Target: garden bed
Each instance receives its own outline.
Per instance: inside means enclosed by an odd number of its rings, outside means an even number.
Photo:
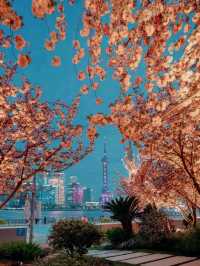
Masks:
[[[72,258],[62,253],[55,256],[52,256],[52,255],[32,263],[17,264],[16,262],[10,261],[0,260],[0,266],[22,266],[20,265],[27,266],[75,266],[126,266],[131,264],[116,262],[105,261],[107,260],[103,259],[102,259],[84,256],[82,257],[78,257]]]
[[[59,255],[53,258],[48,259],[44,259],[37,262],[32,265],[33,266],[72,266],[70,265],[77,266],[126,266],[131,264],[117,262],[113,262],[107,261],[104,259],[97,258],[85,256],[79,257],[73,257],[75,258],[70,257],[65,254],[59,254]]]

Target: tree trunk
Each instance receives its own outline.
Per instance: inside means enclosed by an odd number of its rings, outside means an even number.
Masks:
[[[4,206],[5,208],[5,206],[9,201],[15,194],[19,189],[21,187],[22,183],[22,181],[19,181],[14,189],[8,196],[5,201],[4,200],[1,204],[0,202],[0,208],[1,210]]]
[[[197,220],[196,207],[194,206],[192,206],[192,210],[193,222],[193,227],[196,228]]]
[[[123,229],[124,229],[124,231],[131,235],[133,233],[132,228],[132,220],[128,219],[121,221]]]

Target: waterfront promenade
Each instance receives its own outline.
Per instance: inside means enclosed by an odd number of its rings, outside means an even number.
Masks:
[[[41,219],[40,220],[38,224],[34,224],[34,241],[41,244],[47,243],[49,233],[51,229],[53,224],[61,219],[67,218],[70,219],[79,219],[84,216],[85,216],[89,219],[88,220],[94,223],[98,223],[102,217],[109,217],[110,213],[102,211],[103,210],[74,210],[60,211],[57,210],[53,211],[42,211]],[[24,216],[24,211],[19,209],[15,210],[14,209],[12,210],[0,210],[0,219],[4,220],[9,224],[17,225],[22,224],[26,224],[26,222]],[[44,224],[44,221],[44,217],[46,217],[46,220]]]
[[[84,216],[86,216],[90,222],[98,224],[100,223],[102,218],[109,217],[110,217],[110,213],[109,212],[105,212],[101,210],[65,210],[57,211],[59,210],[51,211],[45,211],[47,210],[43,211],[42,212],[41,218],[38,224],[34,224],[34,241],[38,243],[43,244],[47,243],[49,233],[52,227],[52,224],[60,220],[65,218],[72,219],[79,219]],[[0,210],[0,219],[4,220],[9,224],[14,224],[12,225],[21,224],[25,224],[24,214],[24,210],[16,210],[12,209],[14,210]],[[179,225],[180,227],[181,223],[180,217],[179,215],[178,217],[176,212],[171,212],[170,215]],[[113,228],[113,223],[115,223],[118,228],[121,224],[114,222],[112,222],[112,226]],[[44,217],[46,217],[46,223],[44,223]],[[108,225],[107,229],[111,228]],[[102,227],[101,224],[100,227]]]

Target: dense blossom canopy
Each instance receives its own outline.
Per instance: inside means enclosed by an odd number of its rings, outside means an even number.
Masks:
[[[51,106],[48,104],[40,101],[41,92],[40,88],[33,88],[27,80],[24,80],[21,87],[16,87],[10,83],[10,78],[15,71],[16,67],[10,68],[4,64],[5,73],[2,77],[0,83],[0,176],[0,192],[10,193],[6,200],[0,207],[4,205],[22,186],[24,182],[30,179],[35,175],[39,173],[45,173],[49,171],[61,171],[77,163],[89,153],[92,149],[96,135],[88,132],[89,145],[85,147],[81,139],[83,135],[83,127],[80,125],[74,125],[73,121],[76,116],[80,100],[78,96],[70,106],[60,102],[56,102]]]
[[[103,104],[103,99],[98,96],[98,90],[101,86],[101,82],[111,73],[119,85],[119,97],[110,104],[110,114],[92,114],[89,119],[88,137],[93,142],[97,134],[96,126],[111,124],[118,128],[122,136],[122,144],[130,139],[136,146],[141,159],[138,167],[131,165],[131,178],[126,184],[128,190],[136,192],[153,201],[157,198],[162,204],[168,199],[168,204],[176,204],[182,200],[193,206],[199,206],[200,188],[200,163],[199,159],[200,143],[199,121],[200,117],[200,45],[200,6],[199,1],[193,0],[188,1],[182,0],[176,1],[164,0],[144,1],[124,0],[85,0],[80,35],[73,40],[74,54],[71,62],[77,66],[87,54],[88,58],[85,69],[81,66],[77,74],[77,78],[82,84],[80,90],[80,94],[87,95],[91,89],[95,91],[97,105]],[[14,46],[18,56],[15,64],[22,68],[28,67],[32,62],[31,53],[23,52],[28,43],[23,36],[17,32],[23,26],[23,18],[15,10],[10,1],[6,0],[0,0],[0,24],[4,25],[0,33],[0,45],[4,50]],[[76,1],[32,0],[32,14],[37,19],[45,19],[52,15],[56,15],[55,26],[49,34],[49,38],[44,41],[44,46],[48,52],[56,50],[58,42],[64,41],[67,36],[67,19],[65,11],[69,4],[76,4]],[[45,104],[39,104],[35,110],[42,110],[43,115],[49,112],[53,117],[46,118],[39,116],[38,124],[53,120],[58,113],[51,111]],[[24,101],[37,101],[39,90],[35,90],[35,94],[29,93],[27,99],[21,91]],[[59,67],[64,59],[54,54],[51,61],[52,66]],[[2,105],[1,116],[3,117],[9,108],[15,110],[15,106],[9,107]],[[0,53],[1,65],[9,61],[5,54]],[[9,87],[9,93],[17,93],[14,85],[2,88],[4,90]],[[37,111],[32,117],[30,112],[27,123],[33,123],[31,119],[36,119]],[[71,147],[71,141],[65,139],[63,146],[67,148]],[[84,43],[86,42],[89,54],[85,52]],[[23,110],[27,111],[25,104],[22,100]],[[80,127],[77,129],[72,127],[73,131],[80,132]],[[65,115],[62,112],[61,121]],[[67,136],[72,133],[67,131]],[[89,85],[85,82],[89,79]],[[26,81],[23,86],[27,87]],[[16,114],[19,120],[20,115]],[[23,134],[28,134],[25,130]]]

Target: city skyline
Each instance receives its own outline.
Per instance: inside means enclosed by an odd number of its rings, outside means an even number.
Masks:
[[[57,172],[51,172],[40,174],[36,176],[36,194],[37,200],[41,202],[42,206],[45,208],[74,208],[81,208],[87,205],[91,207],[96,207],[105,205],[105,203],[111,200],[117,193],[117,186],[113,190],[114,186],[110,177],[110,164],[113,160],[108,156],[109,152],[107,146],[108,142],[104,137],[104,141],[102,149],[102,155],[98,158],[100,174],[99,179],[99,195],[97,192],[97,186],[92,186],[91,183],[87,184],[84,179],[79,178],[82,176],[72,175],[67,175],[65,171]],[[24,190],[18,193],[16,197],[11,200],[8,206],[13,207],[24,207],[27,196],[31,193],[32,181],[28,181],[24,186]],[[132,147],[130,143],[126,149],[126,157],[132,158],[133,154]],[[0,195],[2,199],[4,195]],[[86,197],[88,198],[86,201]]]

